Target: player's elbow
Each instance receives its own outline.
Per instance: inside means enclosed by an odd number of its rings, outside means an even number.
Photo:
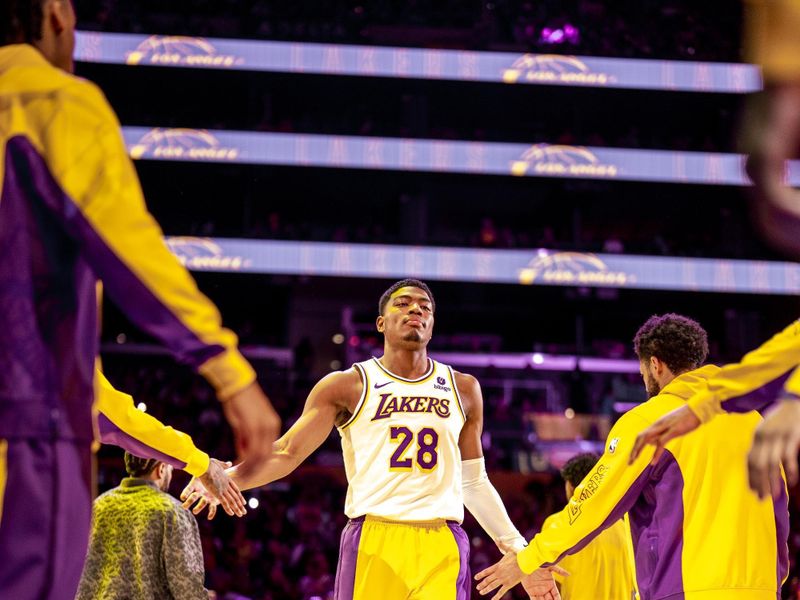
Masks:
[[[273,445],[273,451],[274,457],[280,461],[282,469],[281,470],[284,475],[290,473],[300,465],[304,458],[303,454],[297,444],[285,436],[277,440]]]

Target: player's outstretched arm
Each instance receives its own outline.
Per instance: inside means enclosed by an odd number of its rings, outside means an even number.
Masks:
[[[98,426],[101,442],[119,446],[138,456],[162,460],[199,478],[213,497],[220,503],[227,514],[241,516],[245,514],[243,497],[224,469],[230,465],[209,457],[206,453],[198,449],[189,435],[165,425],[151,415],[137,409],[131,396],[114,388],[97,367],[95,371],[96,408],[98,412]]]
[[[652,467],[650,453],[643,453],[633,466],[625,468],[634,438],[634,433],[648,423],[632,411],[620,417],[609,434],[605,452],[592,470],[576,488],[566,507],[561,511],[550,517],[552,524],[534,537],[527,546],[514,556],[506,555],[501,562],[479,573],[475,578],[480,581],[478,589],[483,596],[499,588],[509,589],[520,582],[525,573],[531,573],[545,566],[555,565],[565,556],[573,553],[623,516],[630,509],[638,495],[647,483]]]
[[[538,569],[527,576],[520,568],[517,561],[516,552],[508,552],[499,562],[476,575],[475,579],[479,582],[477,588],[481,595],[485,595],[498,588],[491,600],[499,600],[519,582],[522,583],[531,600],[561,600],[560,593],[550,570],[565,576],[569,573],[558,567],[554,566],[547,569]]]
[[[347,399],[361,394],[361,378],[355,370],[350,369],[346,371],[331,373],[315,385],[308,397],[302,414],[289,430],[273,444],[273,452],[267,460],[255,470],[243,472],[241,464],[229,469],[228,473],[239,489],[244,490],[262,486],[284,477],[293,471],[326,440],[338,418],[347,407]],[[184,502],[184,507],[188,508],[197,503],[192,511],[197,514],[209,505],[214,505],[197,481],[193,480],[182,492],[181,498]],[[210,512],[209,519],[214,516]]]
[[[642,450],[648,445],[656,446],[655,461],[659,458],[666,443],[692,431],[721,412],[746,412],[750,410],[762,410],[777,400],[775,396],[754,395],[750,393],[785,375],[800,364],[800,321],[795,321],[758,348],[744,356],[740,362],[726,365],[713,377],[708,380],[706,389],[688,400],[686,405],[669,413],[640,433],[635,442],[630,457],[630,464],[637,460]],[[794,374],[787,383],[787,392],[791,394],[800,392],[800,375]],[[792,388],[796,377],[798,388],[796,392]]]

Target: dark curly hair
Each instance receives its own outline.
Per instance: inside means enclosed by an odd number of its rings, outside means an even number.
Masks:
[[[416,287],[423,290],[428,296],[431,302],[431,308],[435,313],[435,301],[432,293],[428,286],[421,280],[408,278],[398,281],[391,285],[381,296],[379,302],[379,315],[384,315],[384,310],[392,294],[399,289],[405,287]]]
[[[0,46],[18,43],[32,43],[42,38],[43,12],[43,6],[46,0],[1,0],[0,5]]]
[[[124,460],[126,471],[130,477],[143,477],[148,475],[160,464],[160,460],[143,458],[133,455],[126,451],[124,455]]]
[[[594,467],[599,460],[600,456],[594,453],[581,453],[570,458],[565,464],[560,472],[563,479],[574,487],[577,487],[586,476]]]
[[[707,333],[699,323],[687,317],[673,313],[669,313],[661,316],[654,315],[638,330],[634,338],[634,349],[640,361],[646,361],[654,356],[665,363],[672,373],[676,375],[698,368],[704,363],[708,355],[708,346]]]

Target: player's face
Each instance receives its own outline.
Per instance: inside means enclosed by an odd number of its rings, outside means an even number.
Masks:
[[[424,290],[414,287],[404,287],[395,291],[390,297],[383,314],[379,316],[376,323],[379,331],[383,332],[387,342],[391,345],[412,349],[425,347],[431,338],[434,320],[432,302]]]
[[[660,386],[652,372],[652,367],[649,361],[642,360],[640,363],[640,373],[642,376],[649,399],[659,394],[661,390]]]

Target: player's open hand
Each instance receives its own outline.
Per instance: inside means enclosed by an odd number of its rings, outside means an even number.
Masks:
[[[478,582],[477,589],[481,595],[486,595],[499,588],[491,600],[499,600],[508,591],[523,580],[526,574],[521,569],[518,564],[516,552],[510,551],[503,556],[500,561],[477,574],[475,578]]]
[[[688,406],[683,406],[663,416],[637,436],[629,458],[629,464],[633,464],[647,445],[652,445],[657,448],[651,462],[656,463],[664,452],[665,445],[671,440],[684,435],[698,428],[702,423]]]
[[[232,466],[230,462],[224,463],[221,461],[211,458],[208,470],[199,479],[206,491],[217,500],[218,500],[224,511],[230,516],[236,516],[240,517],[246,514],[244,497],[238,487],[224,469]]]
[[[280,420],[265,394],[256,382],[238,392],[222,403],[224,413],[234,432],[238,456],[245,464],[240,465],[238,472],[244,478],[259,469],[272,453],[273,444],[280,432]]]
[[[212,520],[216,514],[220,502],[208,492],[198,478],[193,478],[181,493],[180,498],[182,501],[182,508],[192,511],[194,515],[199,515],[204,509],[208,508],[207,519]]]
[[[798,464],[797,457],[800,446],[800,399],[784,398],[767,415],[763,422],[757,427],[748,459],[749,486],[763,499],[771,494],[776,498],[785,487],[781,475],[781,463],[784,467],[789,485],[797,484],[798,477]]]
[[[538,569],[531,574],[524,577],[521,582],[530,599],[533,600],[561,600],[560,594],[552,573],[554,571],[566,576],[568,573],[559,567],[552,567],[544,569]]]

